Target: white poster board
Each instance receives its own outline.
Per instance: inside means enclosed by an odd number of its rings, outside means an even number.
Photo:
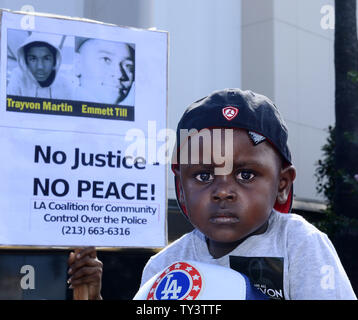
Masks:
[[[2,153],[0,160],[0,175],[3,182],[0,186],[0,245],[13,246],[81,246],[126,247],[162,247],[167,243],[166,224],[166,164],[158,161],[155,153],[148,156],[148,151],[155,151],[163,145],[156,137],[156,132],[167,128],[167,76],[168,32],[162,32],[115,26],[74,19],[34,15],[34,27],[26,30],[21,28],[23,20],[29,17],[21,13],[2,11],[1,17],[0,146]]]

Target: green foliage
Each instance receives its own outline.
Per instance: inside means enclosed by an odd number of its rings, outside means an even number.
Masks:
[[[328,235],[330,239],[334,239],[338,234],[343,233],[349,232],[349,230],[356,230],[358,227],[358,221],[355,219],[340,215],[335,214],[331,207],[327,207],[325,211],[325,217],[318,221],[312,223],[320,230]]]
[[[347,74],[349,79],[350,79],[354,82],[358,82],[358,72],[356,71],[349,71]]]
[[[319,194],[323,194],[324,197],[327,202],[327,207],[332,208],[334,192],[335,188],[335,183],[338,173],[335,168],[335,128],[329,125],[328,130],[328,136],[326,144],[322,147],[323,155],[323,159],[317,161],[317,166],[315,171],[315,175],[317,182],[316,190]]]
[[[337,179],[341,179],[352,186],[352,192],[358,196],[358,184],[356,180],[348,174],[340,170],[337,170],[335,166],[335,128],[329,125],[328,130],[328,136],[326,144],[322,148],[323,154],[323,158],[318,161],[316,165],[315,176],[317,182],[316,189],[318,193],[323,195],[327,205],[324,218],[317,222],[313,222],[314,225],[322,231],[326,233],[330,238],[334,238],[339,233],[345,230],[358,228],[358,220],[350,218],[341,215],[337,215],[334,211],[334,207],[333,202]]]

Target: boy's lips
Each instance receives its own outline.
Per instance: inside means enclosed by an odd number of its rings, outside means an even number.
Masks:
[[[240,220],[238,216],[230,211],[226,210],[220,210],[213,214],[212,214],[210,218],[209,219],[210,222],[216,224],[231,224],[238,223]]]
[[[37,73],[35,74],[37,78],[41,78],[41,79],[46,77],[46,74],[44,73]]]

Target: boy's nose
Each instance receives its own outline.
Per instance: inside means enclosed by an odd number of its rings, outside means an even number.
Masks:
[[[227,200],[228,201],[236,201],[237,197],[236,191],[233,190],[230,185],[226,183],[221,183],[223,184],[218,185],[216,189],[213,191],[212,196],[212,200],[215,201]]]
[[[120,75],[121,75],[119,79],[121,80],[119,81],[125,82],[123,81],[128,81],[129,79],[129,78],[126,71],[123,67],[124,66],[120,65]]]
[[[39,59],[37,62],[37,67],[36,65],[37,69],[43,69],[44,65],[42,61]]]
[[[126,81],[129,79],[127,74],[126,73],[125,69],[120,64],[114,69],[113,76],[113,77],[117,80],[121,82]]]

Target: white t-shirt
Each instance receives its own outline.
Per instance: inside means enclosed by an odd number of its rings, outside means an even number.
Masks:
[[[152,277],[169,265],[180,260],[190,260],[230,267],[236,259],[254,259],[251,257],[259,257],[264,259],[255,261],[265,262],[265,257],[273,258],[277,261],[282,261],[281,271],[282,290],[274,290],[276,292],[286,299],[303,299],[307,300],[322,299],[357,299],[345,271],[333,246],[327,236],[300,216],[295,214],[282,214],[274,210],[270,216],[267,230],[262,234],[250,236],[228,254],[215,260],[209,252],[204,235],[197,229],[183,236],[150,258],[143,271],[141,286]],[[275,292],[265,285],[256,285],[266,294]],[[270,262],[260,270],[264,272]],[[245,274],[250,278],[251,274]],[[270,276],[270,272],[266,273]]]

